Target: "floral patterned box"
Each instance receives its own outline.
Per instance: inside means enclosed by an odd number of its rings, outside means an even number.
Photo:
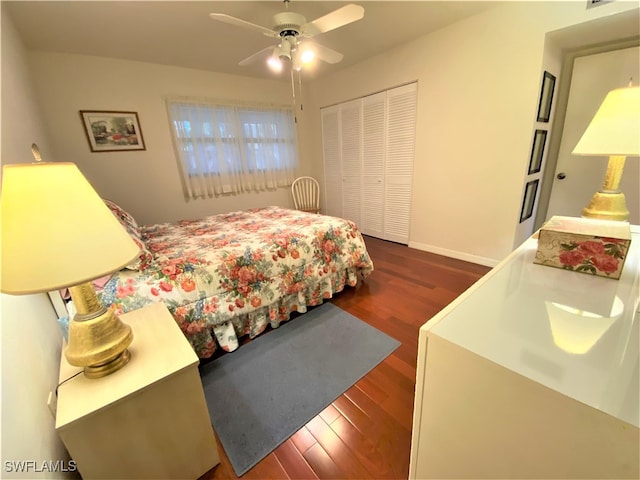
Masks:
[[[553,216],[540,230],[534,263],[600,276],[616,279],[620,277],[631,240],[630,226],[628,222],[557,216]]]

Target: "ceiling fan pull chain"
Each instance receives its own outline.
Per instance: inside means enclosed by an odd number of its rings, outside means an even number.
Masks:
[[[292,94],[294,110],[294,120],[296,124],[297,122],[297,118],[295,114],[296,110],[296,100],[295,89],[294,72],[293,74],[294,69],[290,67],[291,82],[292,90]]]
[[[303,111],[302,94],[301,71],[298,71],[298,75],[299,93],[298,91],[301,100],[300,105],[300,110]]]

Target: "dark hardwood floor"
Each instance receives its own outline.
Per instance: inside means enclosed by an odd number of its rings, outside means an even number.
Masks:
[[[305,479],[344,478],[357,479],[408,478],[417,353],[417,340],[420,326],[442,309],[487,272],[489,268],[409,248],[405,246],[369,237],[364,237],[374,264],[375,271],[356,288],[348,288],[333,298],[331,302],[403,343],[392,354],[242,477],[248,479]],[[221,463],[203,476],[200,480],[238,478],[219,443]]]

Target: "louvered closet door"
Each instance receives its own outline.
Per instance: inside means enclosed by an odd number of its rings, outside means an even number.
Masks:
[[[414,83],[332,107],[322,109],[323,141],[327,205],[327,213],[355,221],[365,234],[401,243],[408,244],[409,238],[416,116],[417,84]]]
[[[416,116],[417,84],[414,83],[387,91],[387,120],[388,124],[387,133],[385,163],[385,196],[384,208],[385,230],[384,239],[407,244],[409,240],[410,214],[413,164],[414,156]]]
[[[362,167],[361,163],[362,143],[361,99],[341,104],[340,114],[341,153],[342,165],[342,201],[343,217],[354,222],[360,227],[361,224]]]
[[[378,94],[367,96],[362,99],[363,139],[363,147],[362,164],[363,168],[362,211],[361,231],[365,234],[379,238],[384,238],[384,208],[385,186],[384,158],[385,152],[386,106],[386,91]]]
[[[341,146],[339,120],[339,106],[322,109],[322,127],[325,187],[324,194],[324,213],[332,216],[343,217],[342,186]]]

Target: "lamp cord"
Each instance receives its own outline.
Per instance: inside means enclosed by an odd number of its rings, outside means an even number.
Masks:
[[[58,388],[65,383],[84,372],[83,369],[75,374],[59,383],[56,387],[55,392],[56,398],[58,395]]]

